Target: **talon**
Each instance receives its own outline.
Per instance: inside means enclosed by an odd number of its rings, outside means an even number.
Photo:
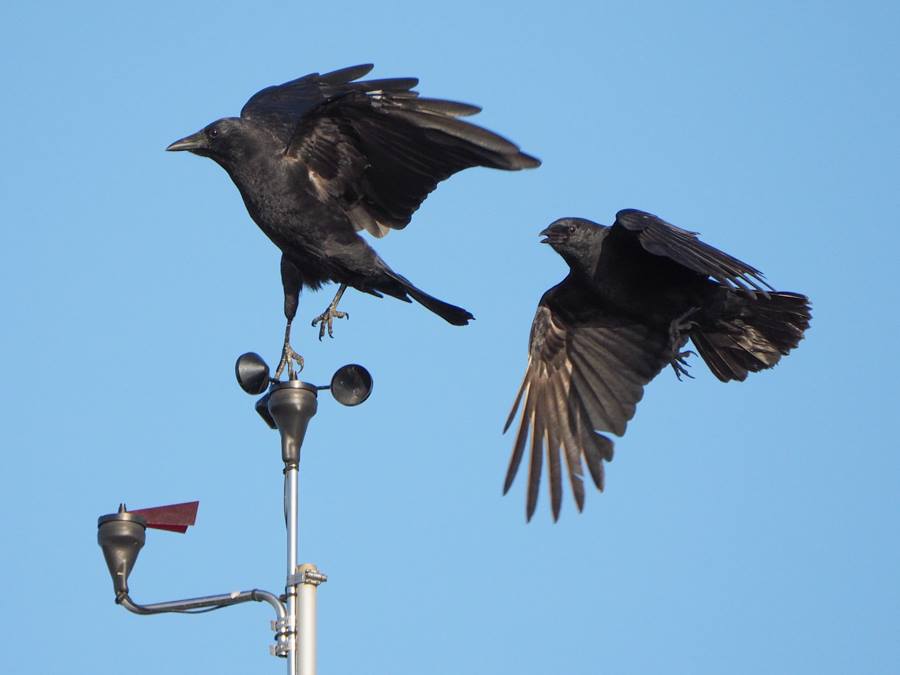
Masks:
[[[695,379],[688,369],[690,367],[686,360],[687,356],[695,356],[695,352],[687,350],[689,351],[680,351],[675,354],[670,364],[674,371],[678,380],[682,382],[682,376],[686,376],[690,379]]]
[[[349,313],[337,310],[333,303],[320,315],[312,321],[312,327],[319,326],[319,340],[321,341],[327,331],[330,338],[333,338],[333,321],[336,319],[349,318]]]
[[[699,324],[695,321],[687,320],[700,309],[695,306],[672,321],[669,328],[669,334],[671,346],[671,359],[670,364],[680,382],[683,376],[694,379],[688,370],[687,356],[697,356],[693,351],[680,349],[688,342],[688,335],[684,335]]]
[[[303,357],[292,349],[289,343],[285,343],[282,353],[281,359],[275,373],[275,380],[280,379],[281,374],[287,366],[288,378],[290,380],[296,379],[296,374],[294,370],[294,363],[298,365],[297,372],[303,371],[305,363]]]

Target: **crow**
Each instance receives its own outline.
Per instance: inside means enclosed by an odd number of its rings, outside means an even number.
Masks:
[[[327,309],[312,322],[319,326],[319,338],[332,333],[333,320],[349,316],[336,308],[348,285],[381,298],[383,293],[410,303],[413,299],[453,325],[466,325],[473,317],[468,311],[434,298],[391,269],[358,233],[363,229],[378,238],[406,226],[419,206],[439,182],[466,168],[478,166],[509,170],[538,167],[540,162],[500,136],[458,118],[480,112],[478,106],[418,96],[415,77],[357,81],[374,67],[369,63],[322,74],[314,73],[257,92],[245,103],[239,117],[223,118],[168,146],[168,151],[188,151],[214,160],[225,169],[237,187],[253,220],[282,252],[281,271],[287,324],[277,379],[287,364],[289,377],[294,378],[293,361],[302,369],[303,359],[290,346],[290,332],[302,287],[317,289],[330,280],[341,285]]]
[[[564,280],[543,294],[531,327],[527,369],[503,431],[508,431],[521,405],[523,412],[504,485],[504,494],[509,490],[519,467],[530,435],[530,462],[526,503],[527,521],[535,514],[545,444],[553,520],[558,520],[562,498],[560,449],[565,457],[571,488],[579,512],[583,509],[582,456],[599,491],[604,486],[604,460],[612,460],[613,442],[599,431],[622,436],[645,387],[668,363],[680,379],[687,371],[686,358],[694,352],[682,351],[689,338],[713,374],[721,381],[744,380],[749,373],[771,368],[801,340],[811,318],[809,298],[797,293],[774,291],[758,270],[700,241],[696,233],[678,228],[649,213],[628,208],[617,213],[614,225],[607,227],[582,218],[559,218],[539,234],[564,259],[571,270]]]

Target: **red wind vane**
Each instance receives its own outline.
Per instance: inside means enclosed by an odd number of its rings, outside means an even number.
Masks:
[[[157,507],[133,510],[128,512],[143,517],[146,521],[147,527],[181,533],[185,533],[188,527],[195,524],[199,501],[188,502]]]

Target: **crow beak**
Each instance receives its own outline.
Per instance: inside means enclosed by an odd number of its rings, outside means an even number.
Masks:
[[[189,151],[193,152],[206,147],[206,139],[204,131],[201,131],[176,141],[169,145],[166,149],[168,151]]]
[[[539,233],[539,236],[546,237],[539,242],[545,244],[551,244],[550,238],[552,231],[552,227],[547,227]]]

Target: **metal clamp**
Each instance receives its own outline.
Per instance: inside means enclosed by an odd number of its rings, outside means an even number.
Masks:
[[[269,645],[269,654],[276,657],[283,658],[287,658],[290,651],[290,647],[286,643],[278,642],[278,643]]]
[[[275,633],[276,643],[269,647],[270,655],[280,657],[287,657],[291,648],[295,643],[295,632],[289,618],[270,621],[271,630]]]
[[[287,584],[289,587],[306,584],[310,585],[317,586],[327,581],[327,576],[319,570],[313,565],[307,563],[299,567],[297,573],[293,574],[288,577]]]

